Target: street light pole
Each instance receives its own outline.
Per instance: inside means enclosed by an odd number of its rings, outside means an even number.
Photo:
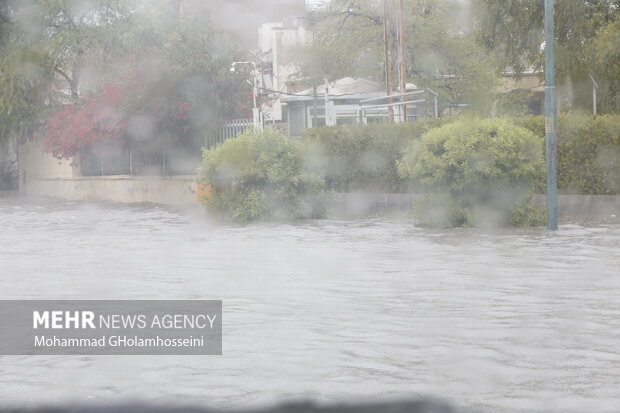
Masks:
[[[236,72],[236,65],[252,65],[253,69],[252,74],[252,85],[253,107],[252,111],[253,115],[253,125],[256,130],[263,130],[263,125],[261,117],[260,110],[258,106],[258,87],[257,68],[256,63],[252,62],[233,62],[231,66],[231,72]]]
[[[545,47],[546,61],[545,72],[546,76],[545,95],[545,115],[546,149],[547,209],[547,228],[550,230],[557,230],[558,226],[557,195],[557,149],[556,142],[558,121],[556,104],[554,46],[555,37],[554,14],[554,0],[545,0]]]
[[[398,28],[397,32],[398,40],[398,50],[399,72],[399,88],[400,94],[405,94],[407,91],[407,68],[405,56],[405,32],[403,15],[404,13],[403,6],[403,0],[397,0],[397,20]],[[406,123],[408,122],[407,109],[407,104],[401,105],[402,122]],[[401,103],[405,100],[404,96],[401,96]]]

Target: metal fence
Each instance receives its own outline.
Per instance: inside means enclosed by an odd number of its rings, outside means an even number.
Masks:
[[[203,148],[209,149],[241,134],[253,125],[252,119],[235,119],[221,126],[216,133],[205,134],[204,139],[197,139],[176,144],[164,144],[155,142],[130,145],[122,140],[97,144],[80,155],[80,167],[82,176],[124,175],[153,176],[194,175],[201,162]]]
[[[249,128],[253,126],[253,122],[252,119],[234,119],[220,127],[216,134],[205,135],[203,145],[203,147],[208,148],[218,145],[229,139],[231,139],[245,132]]]

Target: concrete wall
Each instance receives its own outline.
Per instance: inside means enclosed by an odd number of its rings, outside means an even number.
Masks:
[[[44,196],[70,200],[102,200],[129,203],[150,203],[179,205],[198,204],[197,187],[194,176],[165,177],[140,177],[119,175],[115,176],[63,178],[39,178],[28,180],[25,186],[20,187],[20,191],[31,195]]]
[[[148,177],[121,175],[116,176],[84,177],[79,176],[79,167],[66,160],[60,161],[42,151],[39,142],[29,142],[19,146],[19,191],[27,194],[73,200],[104,200],[129,203],[151,203],[181,205],[197,204],[199,199],[197,184],[194,176]],[[374,216],[405,216],[409,214],[414,201],[424,196],[420,194],[361,193],[341,193],[334,195],[328,207],[328,216],[352,218]],[[559,195],[558,202],[561,222],[603,222],[620,223],[620,196],[592,195]],[[537,202],[545,203],[545,196],[534,197]]]
[[[122,175],[94,177],[85,177],[79,176],[79,167],[75,164],[68,160],[59,160],[41,150],[40,142],[32,141],[19,146],[19,191],[26,194],[51,197],[70,200],[103,200],[130,203],[139,203],[146,202],[153,203],[182,205],[198,203],[197,186],[194,176],[154,177],[146,177]]]
[[[558,211],[561,222],[579,222],[583,223],[592,222],[620,223],[620,196],[614,195],[564,195],[560,194],[558,197]],[[539,196],[538,200],[542,203],[546,202],[546,196]]]
[[[352,218],[376,216],[390,216],[401,217],[410,215],[414,202],[424,197],[423,194],[360,193],[359,193],[339,193],[333,195],[328,207],[328,217]],[[620,223],[620,196],[616,195],[558,195],[558,206],[561,223]],[[544,205],[547,198],[543,195],[534,197],[534,201]]]
[[[70,160],[59,160],[55,158],[50,154],[43,152],[41,141],[29,141],[19,145],[18,150],[18,161],[19,181],[20,187],[33,179],[46,178],[71,178],[77,175],[77,167],[72,164]]]

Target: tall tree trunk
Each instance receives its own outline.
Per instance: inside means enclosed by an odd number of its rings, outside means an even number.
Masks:
[[[80,72],[80,68],[78,63],[74,63],[72,71],[72,75],[70,83],[71,96],[76,97],[79,95],[79,88]]]

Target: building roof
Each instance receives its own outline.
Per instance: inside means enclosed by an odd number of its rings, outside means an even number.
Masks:
[[[384,86],[382,83],[360,78],[346,77],[329,83],[329,96],[335,99],[359,99],[373,96],[384,93]],[[314,94],[313,87],[297,93],[292,96],[288,96],[282,99],[283,102],[303,101],[312,99]],[[317,96],[325,97],[325,83],[317,85]]]
[[[365,99],[379,97],[386,95],[384,83],[361,78],[346,77],[329,83],[329,95],[331,100],[348,100]],[[290,102],[307,101],[312,100],[314,93],[312,87],[292,95],[287,96],[282,99],[282,103]],[[324,98],[325,94],[325,83],[317,85],[317,97]],[[417,86],[411,83],[407,83],[407,91],[417,90]]]

